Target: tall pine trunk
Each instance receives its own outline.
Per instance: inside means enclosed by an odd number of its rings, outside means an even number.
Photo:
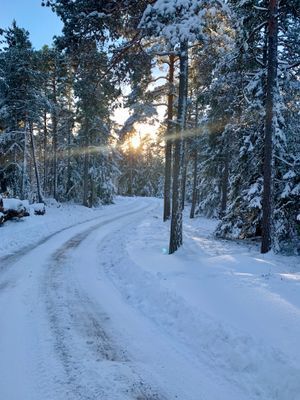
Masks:
[[[183,152],[185,156],[184,155],[183,164],[183,170],[182,189],[182,210],[184,210],[185,204],[186,189],[187,173],[188,163],[189,161],[187,157],[186,156],[186,150],[187,144],[186,140],[183,140]]]
[[[72,144],[72,133],[74,125],[74,123],[72,113],[72,91],[70,86],[69,89],[67,93],[68,107],[68,114],[67,125],[68,129],[67,142],[67,176],[66,191],[66,195],[68,200],[71,198],[72,182],[71,176],[72,172],[71,162],[72,150],[71,148]]]
[[[27,169],[28,169],[27,165],[28,149],[28,124],[26,121],[24,131],[24,148],[23,159],[22,178],[22,183],[21,196],[24,200],[27,197],[28,193],[28,173]]]
[[[88,202],[89,188],[89,144],[88,133],[88,129],[85,130],[84,153],[84,161],[83,180],[83,205],[87,207],[89,206]]]
[[[57,132],[57,121],[56,112],[55,110],[52,116],[52,128],[53,148],[53,198],[57,200],[57,149],[58,145]]]
[[[129,154],[129,176],[128,191],[128,195],[131,196],[133,195],[133,167],[134,163],[133,156],[133,152],[132,154],[133,149],[131,147]]]
[[[264,149],[263,172],[263,177],[264,181],[263,186],[262,217],[262,235],[261,252],[266,253],[271,249],[272,233],[272,173],[273,151],[273,140],[275,123],[274,119],[275,115],[275,95],[277,87],[277,69],[278,61],[277,57],[278,35],[278,23],[277,19],[278,7],[278,0],[269,0],[269,7],[268,34],[267,76],[266,91],[266,113],[265,126]]]
[[[183,140],[182,146],[183,150],[182,151],[183,156],[182,161],[183,167],[182,188],[181,187],[182,192],[181,196],[182,206],[182,210],[184,210],[185,204],[186,189],[187,173],[188,161],[189,163],[188,154],[188,141],[186,138],[182,137],[182,142]],[[188,96],[188,69],[185,75],[185,77],[186,81],[184,86],[185,90],[184,99],[185,97],[185,113],[183,125],[181,131],[185,130],[186,129],[186,125],[188,118],[187,102]]]
[[[54,199],[57,199],[57,160],[58,140],[58,136],[57,138],[58,133],[57,131],[58,125],[58,121],[57,110],[58,106],[57,101],[57,91],[56,74],[57,76],[56,66],[55,66],[52,79],[53,102],[53,108],[51,117],[52,119],[52,135],[53,157],[53,164],[52,162],[53,170],[53,195]]]
[[[168,102],[168,106],[167,119],[168,117],[165,148],[165,170],[164,193],[164,206],[163,221],[167,221],[170,217],[171,207],[171,184],[172,162],[172,139],[167,137],[171,135],[173,127],[173,112],[174,90],[174,79],[175,59],[175,55],[169,55],[169,76],[168,80],[169,86]]]
[[[35,144],[34,139],[33,133],[32,126],[30,126],[30,134],[31,144],[32,156],[34,167],[36,182],[38,198],[38,202],[41,203],[43,202],[43,198],[41,189],[39,172],[38,167],[36,156]]]
[[[198,187],[197,182],[198,176],[198,150],[196,146],[193,152],[194,167],[193,174],[193,184],[192,197],[192,201],[190,213],[190,217],[191,219],[194,218],[195,214],[196,205],[197,201]]]
[[[176,137],[174,141],[174,155],[173,178],[172,208],[170,237],[169,254],[174,253],[182,244],[182,198],[183,176],[183,163],[184,157],[183,136],[183,132],[185,125],[187,102],[187,90],[188,58],[188,41],[183,41],[180,46],[180,66],[179,89],[178,108],[176,132]]]
[[[197,204],[199,191],[198,184],[198,145],[196,137],[193,141],[193,147],[194,145],[193,154],[194,165],[193,174],[193,184],[192,197],[192,201],[190,213],[190,217],[192,220],[195,216],[196,204]],[[198,99],[196,99],[195,120],[195,132],[197,136],[198,121],[199,113],[198,103]]]
[[[67,179],[66,190],[66,194],[68,201],[70,198],[70,193],[72,185],[71,178],[71,128],[72,127],[68,126],[68,137],[67,141],[68,145],[67,150]]]
[[[48,136],[47,119],[47,115],[46,111],[44,111],[43,120],[43,187],[44,193],[48,193],[46,192],[47,184],[47,169],[48,163],[47,156],[48,158],[47,151]]]

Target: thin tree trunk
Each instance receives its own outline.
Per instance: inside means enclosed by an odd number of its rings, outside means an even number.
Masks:
[[[226,214],[227,204],[228,195],[229,177],[229,161],[228,148],[226,145],[225,149],[224,160],[224,168],[222,176],[221,189],[221,207],[220,214],[221,218]]]
[[[133,194],[133,155],[131,150],[129,157],[130,166],[129,173],[129,186],[128,191],[130,196],[134,195]]]
[[[53,129],[52,133],[53,137],[53,196],[55,200],[57,197],[57,120],[56,116],[53,115],[52,120],[52,125]]]
[[[184,152],[183,141],[183,132],[185,124],[187,103],[187,90],[188,58],[188,45],[187,41],[181,42],[180,51],[180,68],[179,89],[178,110],[176,132],[177,134],[174,143],[174,155],[173,178],[172,208],[171,225],[170,238],[169,253],[172,254],[182,245],[182,191],[183,169]]]
[[[196,139],[194,139],[193,142],[194,149],[193,154],[194,163],[193,180],[192,202],[191,207],[190,213],[190,217],[192,220],[195,216],[196,205],[198,200],[198,191],[199,193],[198,186],[198,150],[197,146],[198,144]],[[197,133],[198,123],[198,114],[199,110],[198,105],[198,99],[196,99],[195,118],[195,129]]]
[[[27,170],[27,136],[28,124],[26,121],[25,125],[24,134],[24,148],[23,161],[22,180],[22,185],[21,196],[24,200],[26,198],[28,193],[27,192],[28,181]]]
[[[198,151],[196,147],[195,146],[194,153],[194,164],[193,179],[193,183],[192,202],[190,214],[190,218],[193,219],[195,215],[195,212],[197,200],[197,184],[198,160]]]
[[[88,147],[89,145],[89,141],[87,135],[88,135],[87,128],[85,134],[85,138],[84,145],[85,143],[84,154],[84,167],[83,186],[83,205],[87,207],[89,206],[88,201],[88,194],[89,174],[89,151]]]
[[[173,112],[174,90],[174,79],[175,59],[175,55],[169,55],[169,77],[168,81],[169,85],[168,104],[168,109],[167,118],[168,118],[165,148],[165,170],[164,193],[164,206],[163,221],[167,221],[170,217],[171,207],[171,188],[172,154],[172,140],[167,137],[171,135],[173,127]]]
[[[89,207],[92,207],[94,203],[94,182],[92,177],[90,174],[90,188],[89,203]]]
[[[187,175],[188,159],[186,156],[186,150],[185,148],[187,144],[187,142],[184,138],[183,143],[183,151],[185,155],[183,162],[183,170],[182,189],[182,210],[184,210],[185,204],[186,186]]]
[[[69,125],[68,132],[68,139],[67,158],[67,181],[66,194],[68,199],[70,199],[70,190],[72,185],[71,180],[71,128]]]
[[[183,167],[183,174],[181,191],[182,210],[184,210],[185,203],[186,187],[187,170],[188,162],[188,158],[186,148],[188,148],[189,144],[189,139],[182,137],[183,157],[183,161],[182,159]],[[186,72],[185,79],[186,81],[184,87],[185,85],[185,91],[184,95],[185,101],[185,116],[182,131],[186,129],[186,127],[188,119],[188,108],[187,104],[188,94],[188,69]]]
[[[72,151],[71,147],[72,141],[72,133],[74,125],[74,123],[72,115],[72,90],[69,86],[67,98],[68,100],[68,134],[67,141],[68,145],[67,150],[67,177],[66,194],[68,201],[70,198],[70,193],[72,185],[71,174],[71,161]]]
[[[35,147],[34,138],[32,130],[32,126],[31,125],[30,129],[31,147],[35,173],[37,189],[38,198],[38,202],[41,203],[43,202],[43,198],[41,192],[40,180],[37,162],[36,158],[36,154]]]
[[[278,23],[277,19],[278,5],[278,0],[270,0],[269,5],[268,38],[267,78],[266,91],[266,114],[265,127],[264,150],[263,175],[264,182],[263,187],[262,216],[262,235],[261,252],[264,253],[268,252],[271,248],[272,203],[272,173],[273,151],[274,122],[275,106],[275,95],[277,84],[277,66],[278,62],[277,57],[278,33]]]
[[[53,80],[52,79],[53,100],[53,105],[54,103],[52,114],[52,129],[53,151],[53,195],[54,199],[57,199],[57,149],[58,145],[57,130],[58,123],[57,116],[57,98],[56,77],[56,68],[55,66]]]
[[[43,129],[44,133],[43,142],[43,183],[44,193],[46,193],[47,183],[47,164],[48,166],[47,157],[47,143],[48,135],[47,122],[47,118],[46,111],[44,111],[43,124],[44,124]]]
[[[30,150],[28,150],[28,165],[27,172],[28,170],[27,180],[28,178],[27,185],[27,193],[28,193],[26,197],[32,196],[32,185],[33,179],[32,175],[33,171],[32,163],[32,159],[29,154]],[[30,135],[30,133],[28,137],[29,139]]]

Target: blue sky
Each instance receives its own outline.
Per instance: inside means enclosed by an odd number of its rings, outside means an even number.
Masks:
[[[30,38],[33,45],[37,50],[45,44],[51,45],[53,36],[61,33],[62,24],[58,17],[48,8],[41,6],[41,0],[0,0],[0,28],[7,28],[11,23],[14,18],[17,22],[18,26],[24,28],[30,32]]]

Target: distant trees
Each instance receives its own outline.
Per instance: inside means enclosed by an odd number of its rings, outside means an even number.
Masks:
[[[0,102],[0,123],[2,131],[0,138],[0,157],[1,161],[0,166],[3,178],[2,187],[6,188],[9,187],[13,193],[22,197],[27,197],[31,189],[29,176],[31,172],[29,164],[32,160],[36,161],[34,150],[34,138],[32,132],[35,126],[37,126],[39,121],[39,114],[45,103],[45,100],[40,90],[41,80],[41,75],[38,69],[36,55],[33,50],[29,38],[29,33],[18,27],[15,20],[11,27],[4,34],[4,47],[0,54],[0,82],[1,87]],[[37,165],[35,163],[36,177],[38,177]],[[39,198],[42,199],[38,183],[38,185]],[[33,152],[30,154],[30,147]]]
[[[58,47],[49,48],[45,47],[39,51],[32,51],[28,33],[14,23],[4,34],[4,47],[0,55],[1,94],[0,109],[1,132],[0,134],[2,189],[10,191],[12,195],[42,201],[43,193],[58,200],[73,200],[82,201],[84,205],[91,206],[99,202],[110,203],[116,190],[114,183],[117,170],[110,146],[110,116],[113,102],[119,94],[112,83],[111,74],[107,73],[107,79],[99,84],[99,76],[107,67],[107,57],[95,47],[85,47],[85,52],[81,51],[76,58],[74,53],[68,54]]]
[[[128,138],[124,143],[119,150],[120,154],[119,169],[120,167],[120,175],[118,179],[118,191],[120,195],[139,196],[144,196],[163,197],[163,164],[162,149],[160,143],[154,140],[148,135],[144,135],[140,138],[140,142],[135,146],[131,144],[130,133]]]
[[[164,195],[164,221],[171,217],[170,254],[182,245],[182,219],[185,200],[191,201],[191,218],[200,214],[221,219],[215,234],[224,238],[261,240],[262,253],[271,250],[300,253],[299,201],[300,193],[299,89],[300,51],[299,41],[300,11],[298,0],[186,0],[101,1],[93,0],[49,0],[42,2],[58,14],[64,24],[63,35],[56,40],[53,48],[45,48],[37,52],[32,49],[27,33],[15,24],[4,33],[4,46],[0,53],[0,166],[1,190],[9,189],[17,196],[52,196],[60,200],[74,199],[88,206],[112,201],[114,192],[133,195]],[[161,147],[144,138],[138,147],[130,146],[130,137],[138,125],[156,117],[158,105],[166,106],[166,115],[161,128],[165,141],[165,160],[164,183],[162,177]],[[115,107],[122,102],[130,111],[130,116],[120,128],[112,119]]]
[[[156,112],[150,101],[147,106],[147,97],[145,93],[151,73],[151,60],[140,46],[140,38],[136,31],[139,20],[148,2],[142,1],[118,2],[114,1],[100,2],[95,0],[77,1],[71,3],[59,0],[44,1],[43,4],[49,6],[57,13],[64,23],[63,36],[57,39],[57,45],[71,60],[73,68],[74,80],[73,90],[76,99],[75,110],[75,121],[78,125],[76,141],[81,149],[81,154],[77,154],[76,160],[82,162],[82,170],[77,170],[77,178],[82,178],[79,190],[82,194],[83,204],[89,206],[95,203],[96,199],[100,198],[102,202],[110,202],[116,189],[116,182],[120,181],[123,185],[122,191],[127,194],[141,194],[141,188],[136,192],[130,189],[131,180],[127,180],[126,164],[127,156],[122,149],[118,149],[118,145],[112,135],[113,131],[118,132],[121,142],[126,134],[133,129],[135,123],[145,121]],[[127,97],[126,105],[131,111],[131,116],[121,130],[114,129],[114,124],[112,120],[113,110],[119,100],[124,82],[131,86],[132,91]],[[153,194],[158,192],[154,189],[149,192]],[[120,171],[121,164],[126,171]],[[125,189],[128,182],[129,189]],[[116,179],[120,174],[120,180]]]
[[[72,3],[61,1],[48,1],[42,3],[53,8],[64,22],[63,35],[57,39],[52,49],[46,46],[37,52],[33,50],[30,43],[28,33],[14,25],[3,33],[6,44],[1,52],[0,84],[1,88],[0,101],[1,191],[10,191],[12,195],[41,201],[43,195],[63,201],[73,199],[89,207],[98,203],[111,203],[119,182],[124,182],[122,192],[126,193],[125,183],[127,155],[122,146],[123,138],[136,122],[145,122],[157,112],[152,103],[152,95],[146,94],[146,89],[151,79],[151,58],[140,45],[140,38],[135,31],[148,1],[122,3],[113,1],[102,3],[91,0]],[[154,144],[143,143],[139,150],[143,156],[138,156],[139,182],[132,194],[155,195],[161,192],[161,158],[159,149],[155,158],[148,151]],[[132,114],[130,119],[120,131],[113,120],[113,110],[119,102],[122,86],[125,81],[133,88],[126,102]],[[146,166],[152,168],[153,173],[146,174]],[[142,170],[147,177],[142,179]],[[119,133],[121,140],[115,139]]]

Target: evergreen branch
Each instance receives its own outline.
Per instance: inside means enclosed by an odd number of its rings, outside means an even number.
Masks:
[[[152,106],[157,107],[161,106],[165,106],[168,107],[168,104],[166,103],[153,103]]]
[[[254,5],[253,8],[259,11],[269,12],[268,11],[268,9],[267,8]]]
[[[295,63],[290,65],[285,68],[286,69],[290,69],[295,68],[299,66],[300,66],[300,61],[299,61],[295,62]]]
[[[267,66],[257,57],[255,57],[255,61],[261,66],[264,68]]]
[[[289,166],[294,168],[294,165],[285,160],[280,157],[276,155],[274,157],[280,161],[284,163]]]

